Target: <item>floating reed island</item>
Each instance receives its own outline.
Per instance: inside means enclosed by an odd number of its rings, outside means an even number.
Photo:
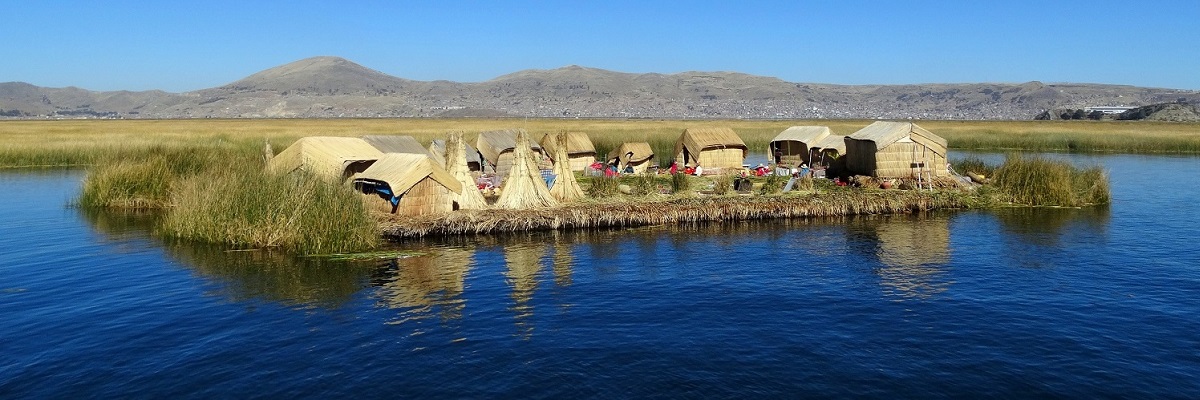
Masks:
[[[620,199],[608,202],[580,202],[557,207],[514,210],[471,210],[432,216],[388,216],[381,221],[381,234],[390,241],[429,236],[475,234],[497,234],[540,230],[618,228],[658,225],[683,225],[719,222],[783,218],[818,217],[870,214],[893,214],[968,207],[975,201],[961,192],[883,191],[840,190],[832,192],[813,192],[803,195],[696,196],[655,200],[637,199]]]
[[[655,155],[657,147],[647,142],[631,141],[603,148],[594,145],[587,133],[563,130],[542,135],[539,145],[524,129],[483,130],[471,146],[463,131],[453,131],[426,146],[414,138],[398,135],[300,138],[277,154],[269,143],[256,152],[240,148],[199,152],[171,151],[94,167],[84,185],[79,204],[90,207],[163,209],[163,233],[180,238],[220,243],[242,248],[280,247],[302,253],[349,252],[377,246],[380,239],[397,240],[433,235],[492,234],[536,230],[611,228],[672,224],[696,224],[744,220],[922,212],[931,210],[1009,206],[1084,206],[1109,202],[1107,178],[1100,168],[1079,169],[1059,160],[1014,156],[998,167],[975,161],[958,164],[970,179],[949,168],[945,140],[913,123],[878,121],[846,137],[824,127],[791,127],[763,146],[771,165],[747,166],[744,160],[750,149],[732,128],[693,127],[682,130],[672,147]]]

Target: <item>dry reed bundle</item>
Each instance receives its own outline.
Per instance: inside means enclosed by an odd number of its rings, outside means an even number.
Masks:
[[[780,218],[819,217],[872,214],[901,214],[948,208],[965,208],[969,199],[957,193],[942,192],[886,191],[822,193],[799,196],[714,197],[698,198],[678,198],[665,201],[645,202],[621,202],[594,204],[577,204],[546,210],[512,210],[468,211],[428,217],[398,217],[384,223],[382,229],[385,238],[396,240],[435,235],[489,234],[544,230],[628,227],[668,224],[692,225],[716,222]]]
[[[561,132],[548,139],[556,144],[552,147],[555,149],[553,171],[557,175],[554,184],[550,191],[554,198],[562,202],[569,202],[582,198],[584,194],[574,176],[572,163],[568,157],[567,149],[569,140],[567,132]]]
[[[553,206],[559,204],[550,192],[545,182],[542,178],[536,163],[531,153],[528,135],[523,129],[516,133],[516,144],[513,151],[514,157],[514,164],[509,172],[502,189],[501,195],[495,204],[496,208],[513,209],[524,209]]]
[[[476,189],[476,185],[470,173],[465,152],[465,145],[462,131],[451,131],[447,139],[445,158],[445,164],[450,175],[463,185],[462,190],[456,198],[460,209],[486,209],[487,205],[482,193]]]

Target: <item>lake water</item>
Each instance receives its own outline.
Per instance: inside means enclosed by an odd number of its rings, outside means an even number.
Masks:
[[[668,227],[427,240],[402,245],[422,255],[377,262],[332,262],[161,241],[153,234],[151,217],[87,212],[69,206],[83,176],[80,172],[4,172],[0,181],[0,398],[457,397],[922,397],[971,398],[982,397],[1200,397],[1200,157],[1114,156],[1063,156],[1083,164],[1104,164],[1112,177],[1113,205],[1101,208],[939,212],[926,215],[753,222],[688,228]]]

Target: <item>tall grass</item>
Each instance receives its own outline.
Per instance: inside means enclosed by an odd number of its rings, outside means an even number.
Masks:
[[[255,149],[260,143],[241,146],[214,146],[190,148],[170,146],[150,146],[126,159],[111,159],[108,155],[90,170],[77,203],[87,208],[140,209],[163,210],[159,232],[172,237],[223,244],[241,248],[280,248],[306,254],[358,251],[374,247],[378,241],[375,221],[371,220],[358,194],[339,184],[306,177],[276,176],[265,173],[260,155]]]
[[[263,248],[281,248],[311,254],[323,254],[361,250],[375,247],[378,243],[376,224],[369,216],[359,195],[348,187],[302,174],[281,176],[265,174],[258,168],[235,168],[186,178],[180,181],[171,196],[172,208],[163,220],[163,232],[169,235],[207,242],[232,244],[240,247]]]
[[[1078,168],[1064,161],[1054,160],[1039,156],[1028,157],[1015,154],[1008,156],[1005,161],[993,174],[994,186],[1013,203],[1037,206],[1081,206],[1109,203],[1110,195],[1107,177],[1100,167]]]

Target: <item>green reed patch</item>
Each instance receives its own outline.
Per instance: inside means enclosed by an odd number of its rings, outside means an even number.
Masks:
[[[1106,204],[1111,200],[1107,176],[1100,167],[1078,168],[1064,161],[1054,160],[1040,156],[1028,157],[1014,154],[1008,156],[1005,162],[993,173],[993,181],[995,186],[1007,200],[1013,203],[1037,206],[1082,206],[1100,204]]]
[[[376,224],[369,216],[359,195],[349,187],[302,174],[280,176],[263,173],[260,168],[238,168],[229,170],[196,175],[180,181],[170,197],[172,206],[163,222],[163,233],[181,238],[253,248],[277,247],[307,254],[340,253],[372,248],[378,244]]]

